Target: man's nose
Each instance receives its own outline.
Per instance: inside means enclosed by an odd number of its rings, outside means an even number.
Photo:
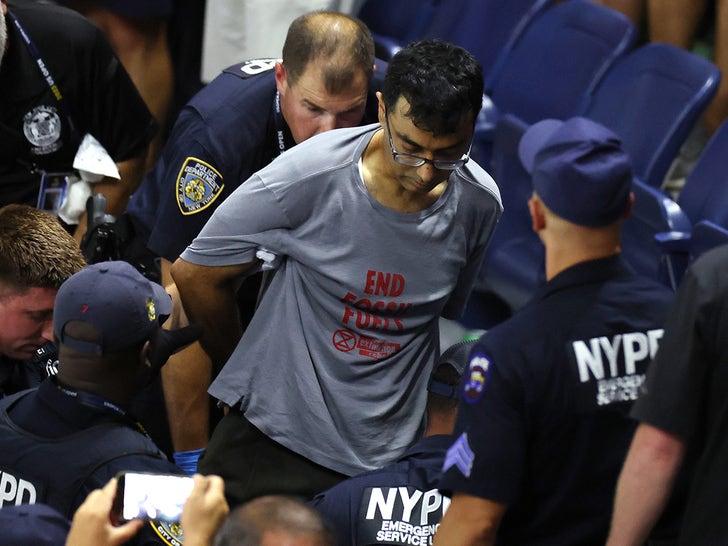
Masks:
[[[322,133],[333,129],[343,127],[339,122],[338,117],[332,114],[326,113],[320,116],[318,133]]]
[[[53,341],[53,319],[49,319],[43,322],[41,333],[41,336],[45,339],[49,341]]]

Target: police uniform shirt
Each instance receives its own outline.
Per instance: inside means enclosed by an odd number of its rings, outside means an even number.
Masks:
[[[276,88],[274,73],[275,59],[245,62],[228,68],[190,100],[180,113],[159,159],[130,200],[127,211],[151,232],[147,245],[155,254],[173,262],[196,235],[219,204],[255,171],[271,162],[279,152],[274,103]],[[295,143],[287,127],[283,124],[282,145],[290,148]]]
[[[509,505],[498,533],[498,544],[540,545],[599,544],[606,540],[615,484],[635,426],[628,414],[632,401],[637,398],[647,367],[661,337],[663,321],[673,294],[664,286],[629,272],[618,256],[577,264],[549,280],[522,311],[487,333],[475,345],[464,377],[455,440],[446,457],[441,489],[469,494]]]
[[[267,165],[283,151],[291,148],[296,144],[276,102],[275,59],[259,59],[246,61],[228,68],[192,98],[180,113],[160,158],[131,198],[126,211],[149,231],[147,246],[155,255],[174,261],[193,240],[218,206],[239,186],[258,170]],[[387,66],[380,62],[371,81],[366,111],[362,124],[376,121],[376,98],[374,94],[379,89]]]
[[[716,516],[716,508],[728,504],[728,482],[725,478],[725,462],[728,458],[728,436],[725,431],[728,408],[728,292],[726,269],[728,263],[728,247],[724,246],[705,254],[687,271],[677,294],[675,304],[665,326],[665,336],[648,375],[645,393],[634,406],[632,415],[641,421],[676,435],[688,443],[687,465],[695,459],[690,493],[678,544],[690,546],[728,544],[728,526],[725,520]]]
[[[52,379],[46,379],[38,388],[11,404],[9,410],[0,412],[0,419],[10,418],[12,435],[4,423],[0,423],[4,432],[0,437],[0,480],[7,484],[4,493],[0,491],[0,505],[33,502],[46,502],[69,518],[91,490],[102,487],[120,471],[129,470],[148,472],[184,474],[178,467],[164,458],[149,439],[145,438],[128,417],[124,418],[115,412],[80,402],[62,391]],[[178,526],[152,521],[145,525],[132,544],[139,545],[156,544],[173,545],[179,536]],[[38,465],[33,454],[18,446],[26,446],[29,441],[46,443],[47,461]],[[68,476],[73,468],[89,468],[96,467],[86,480],[79,483],[80,476]],[[74,437],[71,452],[60,443],[65,437]],[[95,427],[100,431],[96,436],[82,434]],[[79,490],[73,492],[67,485],[71,480]],[[60,444],[54,447],[53,439]],[[4,406],[10,398],[4,398]]]
[[[399,545],[429,545],[444,512],[449,504],[449,498],[442,496],[437,489],[441,470],[447,448],[452,444],[453,437],[449,435],[435,435],[423,438],[408,450],[395,462],[383,468],[354,476],[319,494],[310,502],[324,517],[335,530],[338,545],[364,545],[376,544]]]
[[[70,172],[81,139],[87,133],[92,134],[105,148],[114,161],[119,162],[138,156],[153,136],[156,126],[152,117],[136,89],[100,31],[77,13],[61,7],[33,2],[12,2],[8,2],[8,11],[15,15],[39,52],[40,58],[61,94],[62,102],[58,101],[10,16],[6,16],[8,36],[8,48],[0,69],[0,135],[3,145],[0,149],[0,205],[17,202],[36,206],[41,176],[30,171],[41,169],[47,172]],[[71,130],[66,112],[70,113],[76,132]]]
[[[34,357],[23,361],[12,359],[0,354],[0,398],[7,395],[38,386],[42,380],[55,374],[57,370],[57,356],[55,344],[47,341],[43,346],[37,349]]]

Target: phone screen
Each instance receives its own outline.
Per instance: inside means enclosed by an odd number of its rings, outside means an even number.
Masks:
[[[192,477],[161,474],[127,472],[119,476],[117,495],[120,496],[121,516],[122,520],[143,519],[150,519],[168,521],[180,521],[183,506],[193,487],[193,481]]]

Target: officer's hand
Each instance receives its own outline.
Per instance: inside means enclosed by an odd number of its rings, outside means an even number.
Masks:
[[[103,488],[92,491],[75,513],[73,519],[70,531],[65,546],[120,546],[135,536],[144,524],[143,520],[133,520],[117,527],[112,524],[111,517],[111,509],[116,491],[117,483],[116,479],[112,479]]]
[[[222,478],[214,475],[206,476],[195,474],[193,488],[184,506],[181,518],[181,525],[183,530],[185,546],[209,546],[218,530],[229,512],[229,508],[224,495],[224,483]]]

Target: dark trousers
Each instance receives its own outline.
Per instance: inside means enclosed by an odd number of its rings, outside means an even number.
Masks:
[[[263,495],[276,494],[298,497],[306,500],[318,493],[344,480],[347,476],[317,464],[272,440],[249,422],[239,410],[231,410],[218,424],[213,433],[209,443],[199,462],[198,471],[202,474],[217,474],[225,480],[225,494],[231,508]]]

